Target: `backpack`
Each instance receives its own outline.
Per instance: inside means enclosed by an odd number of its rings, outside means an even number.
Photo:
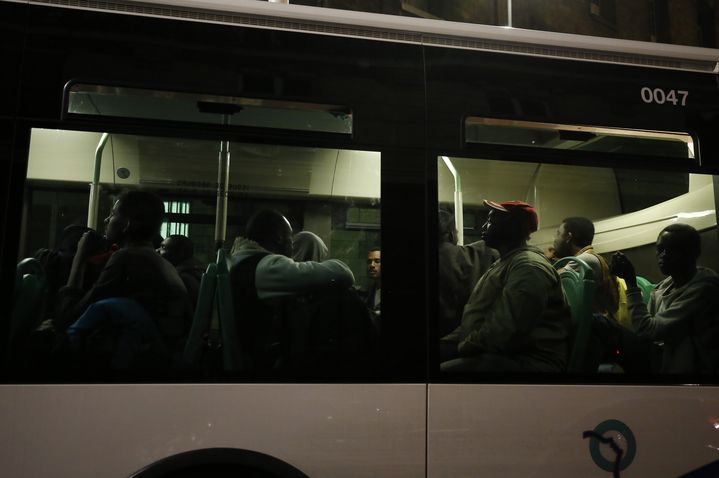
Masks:
[[[234,265],[230,272],[238,339],[244,362],[248,364],[248,370],[261,374],[268,373],[307,377],[324,377],[361,375],[373,365],[375,346],[370,314],[362,299],[354,289],[331,289],[267,300],[260,300],[257,295],[255,276],[257,265],[268,253],[258,253]]]
[[[322,378],[335,377],[361,376],[369,372],[375,366],[377,342],[372,324],[370,312],[356,290],[348,288],[322,291],[300,295],[292,299],[292,307],[288,309],[283,328],[285,332],[282,350],[286,369],[293,375]]]

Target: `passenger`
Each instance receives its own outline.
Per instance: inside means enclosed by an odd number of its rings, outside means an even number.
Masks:
[[[118,244],[121,248],[112,255],[102,270],[99,277],[88,292],[84,294],[82,288],[85,270],[82,266],[90,254],[90,233],[85,233],[79,242],[67,284],[60,292],[60,313],[53,321],[56,330],[63,332],[85,312],[91,304],[107,298],[127,298],[136,300],[155,321],[157,327],[169,350],[179,350],[189,324],[189,301],[185,287],[175,268],[156,253],[152,241],[160,229],[165,209],[160,198],[150,192],[133,190],[122,193],[114,205],[110,216],[105,220],[106,226],[105,236],[108,242]]]
[[[441,336],[445,336],[457,328],[460,323],[464,307],[475,285],[484,272],[500,257],[496,250],[488,248],[483,240],[477,241],[466,246],[457,245],[457,232],[453,214],[440,209],[438,215],[439,251],[439,328]]]
[[[719,365],[719,276],[711,269],[697,266],[697,261],[701,253],[701,243],[699,234],[692,226],[677,223],[666,227],[659,234],[656,245],[658,265],[662,273],[668,276],[652,292],[648,305],[644,304],[640,290],[637,285],[634,267],[630,260],[621,252],[616,252],[612,258],[612,271],[627,283],[627,299],[634,328],[638,336],[655,341],[663,341],[660,373],[716,373]]]
[[[563,220],[556,232],[555,240],[553,244],[554,254],[558,259],[570,256],[575,256],[588,264],[593,272],[593,277],[596,285],[593,310],[595,312],[617,320],[619,305],[619,291],[616,277],[610,272],[609,265],[603,257],[595,252],[592,243],[595,231],[593,222],[585,217],[570,217]],[[580,266],[575,262],[569,262],[566,267],[578,270]]]
[[[369,285],[365,302],[371,314],[374,325],[378,328],[381,315],[381,249],[378,247],[373,247],[368,251],[367,260],[367,273],[369,280]]]
[[[560,372],[565,370],[568,360],[571,319],[558,274],[540,250],[527,244],[530,234],[538,229],[538,217],[533,207],[525,202],[513,201],[500,203],[484,201],[491,211],[483,227],[482,236],[487,246],[497,250],[501,256],[478,281],[464,309],[461,324],[454,332],[441,340],[455,349],[460,358],[441,363],[441,370],[447,372]]]
[[[57,249],[39,249],[34,256],[42,264],[46,274],[48,288],[47,295],[46,314],[50,317],[55,316],[57,293],[67,282],[79,241],[86,232],[90,232],[89,244],[90,258],[86,261],[83,290],[89,290],[104,266],[104,262],[101,260],[108,249],[105,239],[91,229],[80,225],[71,225],[63,229]]]
[[[282,348],[290,345],[281,343],[281,337],[286,333],[285,318],[296,304],[291,300],[302,294],[328,292],[332,290],[347,290],[353,285],[354,277],[350,269],[341,261],[332,259],[320,263],[312,261],[297,262],[292,259],[292,229],[287,219],[276,210],[261,210],[252,216],[248,222],[244,237],[238,237],[233,247],[232,262],[230,277],[241,348],[246,353],[247,368],[260,372],[272,371],[283,367],[282,359],[285,354]]]
[[[328,249],[323,240],[315,234],[309,231],[301,231],[295,235],[293,243],[293,251],[292,258],[297,262],[304,262],[308,261],[321,262],[327,258],[328,254]]]
[[[350,269],[341,261],[332,259],[320,263],[311,261],[297,262],[292,259],[292,229],[286,218],[278,212],[270,210],[261,210],[248,221],[245,237],[238,237],[233,247],[232,270],[242,269],[251,258],[256,265],[251,268],[255,270],[254,280],[258,298],[263,299],[295,295],[299,293],[333,287],[347,288],[353,284],[354,277]]]
[[[205,268],[201,262],[194,257],[194,246],[192,240],[183,235],[170,235],[159,244],[158,253],[164,258],[174,265],[186,288],[194,309],[197,303],[200,284]]]

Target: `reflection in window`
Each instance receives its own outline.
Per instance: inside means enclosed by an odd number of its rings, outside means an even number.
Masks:
[[[172,235],[180,235],[189,236],[189,223],[174,222],[170,220],[166,220],[162,225],[160,234],[163,238]],[[172,217],[176,214],[190,214],[190,202],[172,201],[165,201],[164,203],[165,211],[168,216]]]
[[[630,2],[618,2],[614,0],[592,0],[588,2],[569,2],[557,10],[555,2],[550,0],[516,1],[500,0],[492,2],[472,2],[471,9],[463,2],[449,2],[442,0],[403,0],[396,2],[359,2],[347,0],[330,0],[322,2],[322,6],[339,9],[352,10],[486,25],[509,26],[517,28],[624,39],[709,47],[715,47],[717,43],[716,30],[705,26],[713,21],[716,7],[713,2],[701,1],[686,4],[661,0],[637,0]],[[301,0],[293,3],[318,4]]]

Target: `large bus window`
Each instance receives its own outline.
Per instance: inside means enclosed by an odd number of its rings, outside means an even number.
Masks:
[[[599,373],[608,371],[639,375],[713,373],[719,348],[712,338],[717,331],[719,278],[714,271],[719,257],[714,183],[716,179],[710,175],[462,158],[438,157],[439,249],[439,332],[442,369],[446,374],[488,372],[546,372]]]
[[[379,279],[367,265],[368,254],[380,245],[380,153],[374,152],[56,130],[32,130],[20,248],[21,269],[13,314],[11,364],[23,373],[108,380],[117,374],[169,377],[223,377],[340,379],[371,374],[380,327]],[[226,182],[227,204],[218,190],[218,178]],[[26,286],[28,276],[38,287]]]

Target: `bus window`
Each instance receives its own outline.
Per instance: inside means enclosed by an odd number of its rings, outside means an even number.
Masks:
[[[380,245],[380,153],[374,152],[58,130],[32,129],[19,256],[35,259],[32,273],[43,283],[33,298],[34,308],[17,302],[13,308],[12,362],[31,373],[107,380],[117,373],[168,376],[180,373],[209,376],[346,378],[370,373],[380,326],[380,280],[367,265],[368,254]],[[275,248],[258,218],[252,234],[247,225],[263,211],[274,211],[287,225],[288,250]],[[249,252],[263,254],[253,266],[255,283],[246,285],[236,267]],[[152,211],[156,200],[163,213],[156,223]],[[312,239],[312,248],[299,248],[306,236]],[[232,349],[236,360],[230,364],[224,349]],[[247,305],[247,296],[259,298],[259,304]],[[146,331],[131,339],[129,329]],[[218,177],[228,194],[218,193]],[[271,328],[263,328],[261,320],[274,321]],[[130,349],[120,347],[123,340],[130,340]],[[272,359],[263,363],[253,353]],[[248,295],[243,287],[255,287]]]
[[[251,98],[193,94],[149,89],[91,84],[73,83],[67,86],[65,93],[66,113],[70,116],[108,116],[118,118],[135,118],[213,124],[221,124],[301,131],[332,133],[348,135],[353,132],[353,116],[349,108],[342,106]],[[283,84],[283,79],[267,78],[267,85]]]
[[[498,144],[547,149],[577,150],[585,152],[595,152],[610,155],[618,154],[648,156],[655,158],[674,158],[682,160],[694,160],[694,142],[690,134],[678,132],[642,131],[615,128],[558,124],[476,117],[468,117],[465,121],[465,141],[469,144]]]
[[[714,332],[709,320],[719,309],[715,298],[719,281],[713,271],[719,259],[714,185],[716,181],[712,175],[492,160],[441,156],[438,160],[439,248],[439,326],[441,354],[445,361],[488,355],[495,369],[476,364],[460,371],[576,372],[595,373],[599,370],[616,370],[634,374],[714,372],[713,357],[719,350],[708,341]],[[533,285],[541,282],[536,274],[526,281],[512,281],[509,266],[519,250],[531,251],[524,260],[545,271],[555,265],[572,322],[544,322],[540,316],[560,315],[561,303],[551,310],[553,292],[549,284],[541,291]],[[696,237],[699,255],[694,259],[681,242],[682,263],[697,262],[686,280],[682,271],[670,270],[662,236],[674,230],[672,237],[684,237],[684,229]],[[694,337],[666,331],[666,324],[692,316],[703,328]],[[607,325],[614,341],[610,349],[606,343],[597,345],[594,327],[578,334],[582,319]],[[632,263],[638,283],[635,289],[614,266],[615,252],[620,252]],[[658,297],[683,286],[700,298],[689,304]],[[701,359],[677,357],[680,349],[690,343]],[[509,229],[501,221],[510,217],[518,229]],[[585,265],[573,260],[576,256],[589,257]],[[575,354],[583,356],[581,363],[571,362]],[[568,329],[554,328],[558,323],[570,324]],[[532,295],[535,291],[542,297],[538,302]]]

